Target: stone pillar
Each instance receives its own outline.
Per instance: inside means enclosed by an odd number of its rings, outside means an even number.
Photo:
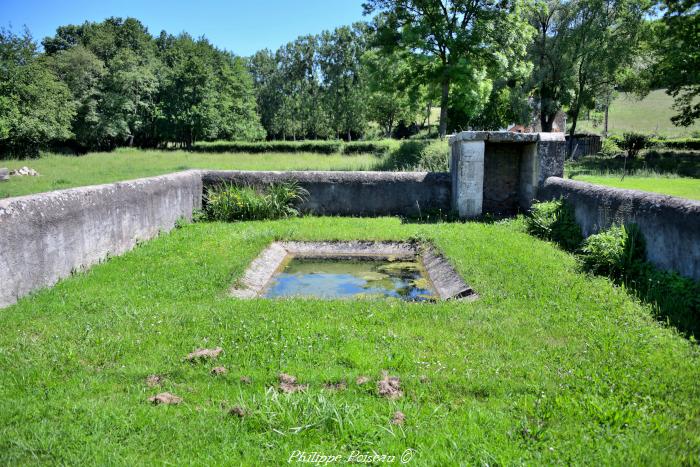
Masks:
[[[530,208],[533,200],[536,199],[539,182],[539,171],[538,148],[538,144],[527,144],[522,147],[522,152],[520,170],[519,191],[518,195],[520,208],[526,210]]]
[[[484,166],[485,142],[481,140],[472,141],[466,140],[458,140],[451,143],[452,204],[452,208],[462,218],[476,217],[482,214],[483,196]]]
[[[9,170],[6,168],[0,168],[0,181],[5,181],[9,180]]]

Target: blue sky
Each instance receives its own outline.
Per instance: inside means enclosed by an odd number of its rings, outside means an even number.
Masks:
[[[262,48],[274,49],[300,35],[318,33],[324,30],[362,20],[362,0],[228,0],[171,0],[167,1],[129,0],[124,1],[96,0],[41,1],[37,0],[0,0],[0,25],[6,27],[11,26],[18,33],[25,24],[36,40],[55,33],[56,26],[70,24],[80,24],[86,21],[100,21],[111,16],[132,16],[142,21],[154,36],[164,29],[170,33],[188,32],[195,37],[204,35],[215,45],[241,55],[249,55]]]

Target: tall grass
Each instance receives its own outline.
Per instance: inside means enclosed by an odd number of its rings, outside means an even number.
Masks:
[[[306,200],[309,193],[295,181],[271,185],[264,189],[257,189],[251,186],[238,186],[228,183],[208,189],[204,201],[204,211],[207,219],[217,221],[224,221],[228,222],[246,220],[256,220],[285,218],[297,216],[299,212],[296,206]]]

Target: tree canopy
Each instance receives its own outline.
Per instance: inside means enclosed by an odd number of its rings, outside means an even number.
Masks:
[[[244,58],[220,49],[203,37],[163,32],[154,37],[136,18],[110,18],[100,22],[60,26],[53,36],[42,39],[43,52],[29,34],[0,29],[0,156],[36,155],[41,147],[68,148],[76,151],[107,150],[124,145],[159,147],[173,144],[188,147],[202,140],[316,139],[408,136],[431,124],[432,109],[440,107],[439,134],[466,129],[500,129],[511,123],[527,123],[536,114],[544,131],[550,131],[556,113],[566,109],[574,133],[581,111],[602,106],[616,89],[632,89],[641,94],[655,87],[664,87],[675,99],[675,124],[687,126],[700,117],[699,7],[691,0],[405,0],[366,0],[363,7],[369,21],[302,36],[272,51],[266,49]]]

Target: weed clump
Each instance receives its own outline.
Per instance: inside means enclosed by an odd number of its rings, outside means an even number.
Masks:
[[[573,209],[565,200],[560,200],[538,203],[534,204],[531,209],[530,214],[526,219],[526,228],[529,233],[537,237],[557,243],[564,249],[568,251],[577,251],[581,245],[583,238],[580,227],[576,222]]]
[[[271,185],[264,189],[260,190],[250,186],[238,186],[228,183],[208,190],[206,195],[204,212],[208,220],[230,222],[248,220],[279,219],[298,216],[299,212],[296,206],[306,200],[309,193],[296,182],[285,182]]]

